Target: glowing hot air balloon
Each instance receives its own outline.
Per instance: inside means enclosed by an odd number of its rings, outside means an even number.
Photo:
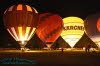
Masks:
[[[92,38],[90,39],[96,43],[99,48],[100,46],[100,13],[96,13],[98,14],[91,15],[86,18],[85,23],[85,28],[86,34],[87,34],[89,38]]]
[[[38,27],[36,31],[36,33],[41,40],[50,48],[53,43],[60,35],[63,29],[63,21],[61,17],[56,14],[46,13],[41,14],[39,15],[40,19],[40,21]]]
[[[68,42],[71,47],[75,47],[74,46],[76,43],[76,41],[77,43],[82,36],[83,36],[84,32],[84,22],[81,18],[77,17],[67,17],[63,19],[64,25],[64,29],[61,34],[62,38],[67,42]]]
[[[6,10],[4,13],[4,23],[8,31],[16,41],[18,41],[21,47],[24,47],[26,44],[30,39],[34,33],[39,19],[37,12],[38,11],[34,10],[36,9],[31,7],[27,5],[18,4],[20,5],[14,5],[7,9]]]

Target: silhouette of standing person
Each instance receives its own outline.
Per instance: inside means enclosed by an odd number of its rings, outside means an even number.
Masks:
[[[62,52],[63,54],[63,48],[61,48]]]
[[[91,44],[87,44],[85,48],[86,53],[89,53],[90,52]]]

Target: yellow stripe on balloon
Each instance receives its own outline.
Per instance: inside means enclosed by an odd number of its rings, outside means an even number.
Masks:
[[[32,36],[33,34],[34,36],[34,33],[36,29],[37,28],[33,28],[31,34],[29,35],[28,40],[30,40]]]
[[[26,27],[25,39],[26,41],[28,38],[28,37],[31,27]]]
[[[30,6],[26,5],[27,9],[27,11],[32,11],[32,8]]]

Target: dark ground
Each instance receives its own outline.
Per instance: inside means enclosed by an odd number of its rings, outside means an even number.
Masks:
[[[29,64],[27,65],[38,66],[100,66],[100,52],[92,53],[94,52],[86,53],[83,51],[64,51],[64,53],[61,53],[61,51],[47,51],[49,52],[45,51],[43,52],[0,52],[0,60],[2,60],[8,58],[18,58],[30,60],[35,61],[35,64]],[[14,66],[16,66],[15,63]]]

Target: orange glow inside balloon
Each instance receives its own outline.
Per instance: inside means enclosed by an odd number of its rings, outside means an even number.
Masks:
[[[16,41],[22,41],[22,43],[25,41],[29,41],[36,28],[33,28],[33,29],[30,27],[26,27],[26,28],[25,32],[22,27],[18,27],[18,33],[14,30],[17,30],[13,27],[12,26],[10,31],[10,29],[7,29],[8,31]]]
[[[22,4],[20,4],[17,6],[17,10],[22,10]]]
[[[53,44],[46,44],[46,45],[49,49],[52,45]]]
[[[97,23],[97,28],[100,33],[100,18]]]

